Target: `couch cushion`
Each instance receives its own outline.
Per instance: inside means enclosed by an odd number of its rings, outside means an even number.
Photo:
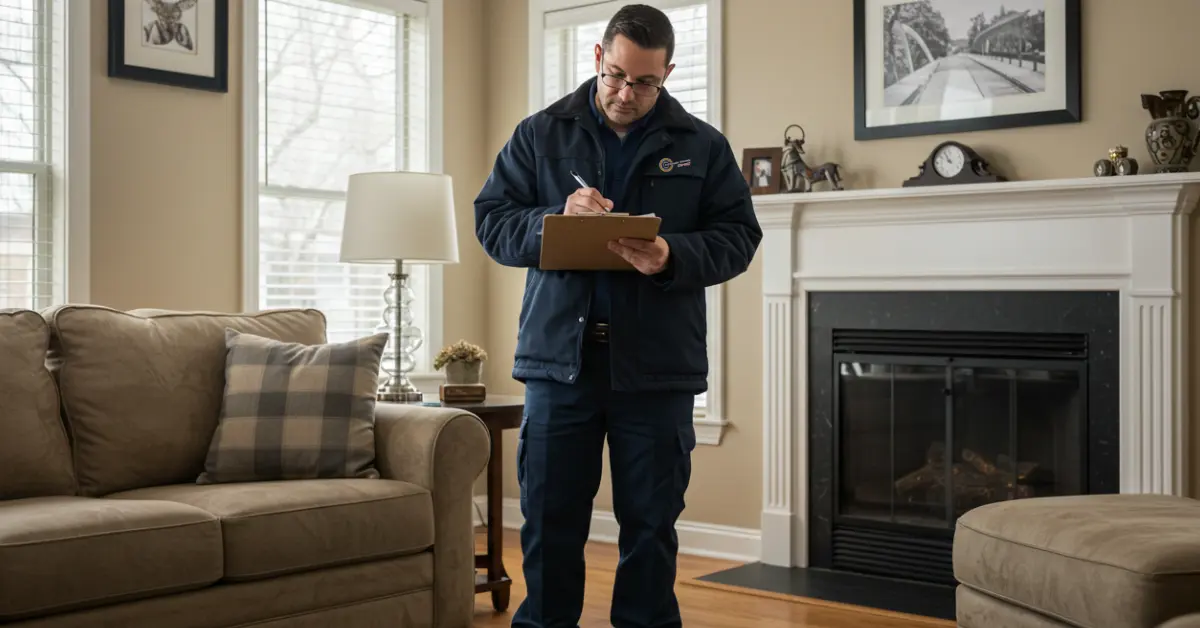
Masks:
[[[220,523],[211,513],[175,502],[110,500],[78,497],[41,497],[0,503],[0,624],[4,620],[140,598],[207,586],[221,578],[223,564]]]
[[[993,596],[1078,625],[1150,628],[1172,617],[1200,609],[1200,528],[1200,501],[1166,496],[1133,494],[1038,498],[1002,502],[976,508],[962,516],[957,524],[953,548],[954,573],[961,583]]]
[[[200,484],[321,478],[379,478],[375,460],[374,417],[380,362],[389,334],[382,333],[347,342],[313,345],[287,343],[227,329],[226,338],[228,348],[225,390],[219,423],[208,452],[204,471],[197,480]]]
[[[282,574],[420,552],[434,545],[434,525],[431,494],[425,489],[405,482],[377,479],[324,479],[229,484],[164,486],[113,494],[112,499],[170,500],[198,507],[221,518],[225,551],[225,579],[250,580]]]
[[[332,609],[355,608],[375,600],[406,600],[418,595],[430,596],[434,584],[433,553],[427,551],[411,555],[245,582],[226,583],[173,595],[156,597],[38,618],[16,624],[21,628],[261,628],[268,625],[292,628],[309,619],[321,617]],[[414,619],[395,614],[374,624],[326,622],[315,625],[326,628],[377,626],[381,628],[416,628],[433,624],[433,609]]]
[[[50,353],[51,365],[58,375],[64,409],[73,439],[75,468],[82,495],[97,496],[121,490],[194,481],[202,470],[206,453],[217,423],[225,380],[225,328],[291,342],[317,344],[325,342],[325,317],[316,310],[279,310],[247,315],[139,310],[123,312],[101,307],[69,305],[46,312],[54,334]]]
[[[956,628],[1068,628],[1068,625],[1050,617],[1006,602],[994,597],[979,592],[965,585],[959,585],[956,590]]]
[[[60,415],[57,386],[45,362],[50,339],[49,326],[39,313],[27,310],[0,310],[0,435],[0,500],[41,496],[74,495],[76,488],[69,443]]]

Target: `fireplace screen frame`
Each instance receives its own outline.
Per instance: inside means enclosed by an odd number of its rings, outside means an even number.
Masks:
[[[938,291],[807,291],[804,322],[807,341],[802,372],[806,378],[808,565],[813,568],[869,573],[908,580],[952,585],[951,548],[953,530],[904,526],[903,532],[885,522],[840,518],[835,499],[835,421],[835,330],[864,330],[872,332],[940,332],[1040,334],[1080,334],[1086,337],[1085,408],[1082,491],[1092,494],[1119,492],[1120,413],[1121,295],[1119,291],[990,291],[948,290]],[[931,359],[933,364],[953,362],[966,365],[966,356],[949,353]],[[972,365],[1010,357],[972,354]],[[850,559],[865,551],[871,564],[861,568]],[[914,364],[911,353],[889,356],[905,364]],[[880,353],[866,346],[858,349],[860,359]],[[1019,361],[1026,366],[1037,357],[1023,354]],[[1055,369],[1064,366],[1055,358]]]
[[[952,464],[945,464],[944,528],[915,526],[843,514],[841,501],[842,489],[841,475],[843,426],[841,378],[837,375],[845,364],[864,363],[897,366],[922,366],[939,367],[944,373],[943,442],[957,448],[958,442],[954,430],[956,404],[954,370],[958,368],[1071,371],[1077,374],[1080,420],[1085,423],[1088,415],[1088,364],[1086,359],[1039,359],[1031,358],[934,356],[882,353],[835,352],[833,356],[832,395],[832,464],[834,471],[831,487],[832,513],[835,523],[849,522],[853,525],[914,533],[924,532],[933,537],[952,537],[956,513],[955,503],[950,493],[954,485]],[[1079,434],[1081,493],[1090,491],[1088,473],[1088,430],[1082,425]],[[1018,415],[1015,404],[1010,404],[1008,413],[1008,436],[1007,451],[1013,457],[1019,448]],[[894,414],[889,419],[891,460],[889,465],[892,485],[898,479],[894,455],[896,421]],[[891,492],[893,517],[895,512],[895,490]],[[948,463],[953,459],[949,447],[946,453]],[[1010,395],[1015,395],[1015,387],[1010,386]]]

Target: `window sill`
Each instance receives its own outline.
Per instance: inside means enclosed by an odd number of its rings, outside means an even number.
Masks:
[[[709,417],[702,411],[697,411],[694,416],[693,422],[695,427],[696,437],[696,441],[698,445],[720,446],[725,429],[729,424],[729,420]]]

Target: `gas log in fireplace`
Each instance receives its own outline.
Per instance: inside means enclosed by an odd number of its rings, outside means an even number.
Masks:
[[[936,584],[953,584],[951,549],[955,520],[969,510],[991,502],[1042,496],[1117,492],[1119,429],[1119,295],[1112,292],[821,292],[808,295],[808,334],[810,566]]]

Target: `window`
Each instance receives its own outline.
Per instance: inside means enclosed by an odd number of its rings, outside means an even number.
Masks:
[[[253,198],[247,197],[248,231],[247,298],[249,309],[313,307],[327,315],[329,341],[344,341],[373,333],[382,323],[383,293],[389,284],[389,265],[342,264],[338,260],[345,198],[349,175],[362,171],[433,171],[434,141],[432,37],[438,27],[431,3],[414,0],[259,0],[245,5],[257,59],[248,74],[247,93],[248,130],[248,166],[253,164]],[[440,342],[440,316],[433,296],[441,274],[419,264],[408,269],[415,294],[414,322],[425,334],[414,373],[432,371],[428,349]]]
[[[558,100],[595,75],[594,46],[601,40],[609,19],[625,3],[620,1],[596,2],[592,0],[530,0],[530,102],[532,110],[538,110]],[[720,129],[720,23],[722,4],[721,0],[646,0],[665,12],[675,28],[676,45],[673,61],[676,66],[666,83],[667,91],[692,114]],[[719,444],[726,421],[721,410],[722,366],[721,336],[722,318],[722,290],[718,285],[708,290],[709,351],[710,375],[709,392],[696,396],[695,409],[698,443]]]
[[[73,176],[86,164],[86,144],[67,144],[68,123],[82,119],[72,109],[82,108],[88,115],[86,97],[86,64],[78,80],[68,81],[67,65],[70,54],[77,56],[88,41],[67,43],[67,0],[0,0],[0,308],[43,308],[67,301],[68,269],[86,263],[86,256],[76,249],[74,258],[67,257],[68,206],[86,209],[82,187],[67,188],[66,179],[69,168]],[[86,276],[74,276],[80,285],[71,285],[73,299],[86,300]],[[83,15],[85,28],[89,8],[72,6],[71,20]],[[86,140],[85,128],[70,139]],[[72,37],[84,30],[73,26]],[[70,96],[73,108],[66,107]],[[68,165],[68,152],[74,161]],[[86,184],[86,176],[78,179]]]
[[[551,104],[573,90],[585,80],[595,75],[594,56],[594,45],[601,40],[605,27],[615,8],[605,4],[591,5],[586,9],[565,9],[546,13],[544,38],[545,52],[543,107]],[[673,8],[668,3],[663,9],[675,28],[676,44],[673,61],[677,66],[666,84],[670,92],[690,113],[708,122],[708,31],[707,24],[708,2],[693,1]]]

